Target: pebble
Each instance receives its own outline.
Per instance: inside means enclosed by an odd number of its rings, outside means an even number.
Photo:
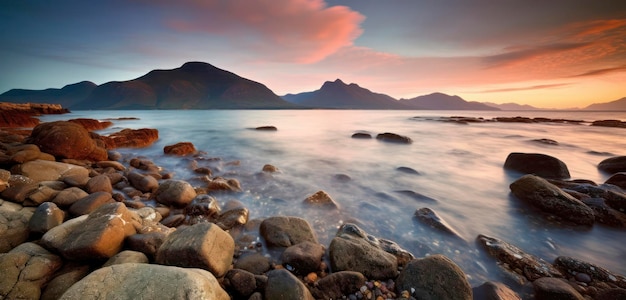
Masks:
[[[589,275],[585,273],[580,272],[575,275],[576,282],[577,281],[585,283],[590,283],[592,279],[591,279],[590,275]]]

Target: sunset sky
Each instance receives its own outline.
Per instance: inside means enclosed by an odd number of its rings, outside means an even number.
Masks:
[[[101,84],[109,81],[134,79],[154,69],[174,69],[189,61],[203,61],[266,85],[278,95],[316,90],[326,81],[340,79],[397,98],[409,98],[434,92],[458,95],[467,100],[500,103],[512,102],[546,108],[572,108],[626,97],[626,1],[622,0],[538,0],[518,1],[462,0],[433,1],[419,0],[357,0],[335,1],[305,0],[204,0],[20,1],[0,0],[0,94],[12,88],[40,89],[55,88],[85,80]]]

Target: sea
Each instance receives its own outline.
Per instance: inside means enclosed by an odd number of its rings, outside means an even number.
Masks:
[[[514,289],[520,288],[517,280],[502,270],[475,241],[479,233],[511,243],[528,253],[552,263],[557,256],[569,256],[586,261],[620,274],[626,275],[626,231],[597,224],[592,227],[577,227],[552,221],[510,193],[509,185],[523,174],[502,169],[506,158],[512,152],[541,153],[556,157],[566,164],[573,179],[588,179],[600,184],[611,176],[596,169],[598,163],[607,158],[626,154],[626,129],[590,126],[593,120],[615,119],[626,120],[626,112],[552,111],[405,111],[383,110],[152,110],[148,111],[74,111],[70,114],[42,116],[42,122],[75,118],[111,119],[115,125],[98,133],[107,134],[126,128],[157,128],[160,139],[148,148],[117,149],[125,158],[146,157],[173,174],[175,179],[187,180],[197,185],[203,184],[191,170],[190,164],[212,168],[213,176],[239,179],[243,192],[217,195],[220,204],[237,199],[250,210],[250,219],[258,219],[279,215],[300,217],[308,220],[316,232],[319,241],[327,247],[341,224],[353,223],[374,236],[393,241],[417,257],[440,253],[447,256],[464,270],[472,287],[489,280],[505,282]],[[487,119],[498,117],[538,117],[584,121],[580,123],[513,123],[491,122],[462,124],[439,121],[442,116],[480,117]],[[424,207],[432,208],[462,239],[453,238],[416,220],[414,211]],[[192,142],[200,153],[196,158],[182,158],[163,155],[163,147],[179,142]],[[303,205],[303,199],[319,191],[326,191],[340,207],[336,210],[326,210]],[[390,132],[410,137],[413,144],[395,144],[373,139],[350,138],[356,132],[370,133],[374,137],[379,133]],[[266,163],[280,169],[275,173],[261,172]],[[260,126],[275,126],[278,131],[259,131],[253,129]],[[559,144],[539,143],[536,139],[550,139]]]

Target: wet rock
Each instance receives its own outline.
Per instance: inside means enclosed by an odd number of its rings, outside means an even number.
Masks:
[[[89,172],[86,168],[76,165],[52,161],[42,160],[33,160],[35,161],[30,161],[23,164],[19,167],[19,173],[30,178],[35,182],[62,180],[64,177],[75,176],[89,177]]]
[[[385,133],[377,134],[376,139],[387,142],[405,144],[410,144],[412,143],[412,139],[406,136],[399,135],[394,133],[390,133]]]
[[[55,227],[63,223],[66,213],[62,210],[55,204],[51,202],[45,202],[38,206],[29,221],[28,227],[30,232],[42,234]]]
[[[491,237],[486,236],[481,234],[477,237],[477,241],[487,252],[491,256],[496,260],[498,264],[508,266],[508,272],[516,272],[516,273],[523,276],[530,281],[533,281],[542,277],[563,277],[562,273],[550,264],[541,259],[526,253],[517,247],[501,240]]]
[[[225,230],[229,230],[237,226],[241,226],[247,224],[249,217],[249,210],[245,207],[234,207],[236,208],[229,209],[220,214],[216,222],[216,225]]]
[[[583,203],[542,178],[532,175],[525,175],[511,184],[510,188],[513,194],[518,198],[523,200],[547,213],[557,216],[565,220],[581,225],[592,225],[594,221],[594,215],[592,210]]]
[[[186,206],[184,210],[184,214],[188,216],[203,216],[206,220],[211,221],[216,220],[219,216],[221,210],[218,202],[214,197],[205,194],[201,194],[196,196],[191,202],[190,204]]]
[[[605,198],[590,198],[586,199],[583,199],[582,202],[593,210],[595,217],[595,221],[599,223],[614,227],[621,228],[626,228],[626,214],[614,209],[607,204]]]
[[[626,122],[625,122],[618,120],[596,120],[591,123],[591,126],[614,127],[621,128],[626,128]]]
[[[498,282],[488,281],[477,287],[473,288],[473,299],[480,300],[478,299],[499,300],[521,300],[520,296],[516,292],[512,291],[509,287],[502,283]]]
[[[273,126],[259,126],[261,127],[256,127],[255,130],[262,131],[277,131],[277,127]]]
[[[75,203],[75,202],[88,196],[89,194],[83,190],[77,187],[71,187],[63,190],[58,193],[52,200],[52,202],[63,208],[69,207]]]
[[[227,179],[219,177],[217,177],[210,181],[207,186],[207,190],[210,191],[214,191],[235,192],[241,192],[242,190],[239,181],[236,179]]]
[[[598,292],[596,296],[595,297],[596,300],[622,300],[626,299],[626,289],[618,288],[613,288],[609,289],[606,289]]]
[[[598,169],[607,173],[613,174],[614,173],[622,172],[626,172],[626,156],[618,156],[614,157],[608,158],[602,161],[598,164]]]
[[[305,220],[301,218],[295,217],[276,216],[264,219],[260,226],[260,234],[265,240],[268,247],[288,247],[306,241],[318,243],[317,239],[313,230],[309,223]]]
[[[333,180],[339,182],[343,183],[351,181],[352,179],[349,175],[343,174],[336,174],[332,176]]]
[[[74,284],[83,278],[89,273],[90,269],[90,265],[80,265],[73,263],[66,263],[61,270],[56,273],[54,278],[49,282],[43,291],[41,295],[41,300],[56,300],[60,298],[64,292],[68,289]]]
[[[125,242],[128,248],[135,251],[143,253],[152,259],[155,259],[157,251],[164,241],[168,234],[161,232],[148,232],[150,233],[136,234],[132,235],[126,238]]]
[[[107,160],[107,153],[104,148],[97,146],[96,142],[93,140],[86,129],[80,125],[71,122],[63,121],[57,121],[40,124],[35,127],[32,132],[26,143],[31,143],[37,145],[42,151],[53,155],[57,157],[83,160],[83,159],[95,161]]]
[[[526,174],[532,174],[546,178],[556,178],[558,179],[569,178],[570,176],[567,166],[560,160],[554,157],[548,155],[535,153],[514,153],[509,154],[504,164],[504,168]]]
[[[41,290],[48,282],[52,277],[55,271],[61,268],[62,264],[61,258],[51,253],[37,244],[31,243],[24,243],[12,250],[8,253],[0,256],[0,270],[2,270],[2,277],[0,280],[0,298],[5,299],[39,299],[41,294]]]
[[[432,209],[426,207],[424,208],[417,209],[414,215],[416,219],[434,229],[457,238],[463,240],[460,234],[451,226],[434,212]]]
[[[111,181],[109,177],[105,175],[97,175],[99,176],[92,177],[87,183],[85,187],[85,188],[88,193],[103,192],[112,193],[112,186]]]
[[[430,202],[434,203],[438,202],[436,199],[429,197],[414,191],[408,190],[399,190],[394,192],[396,192],[396,193],[407,196],[415,200],[422,202]]]
[[[108,259],[106,263],[104,263],[102,267],[106,267],[119,264],[130,263],[149,263],[148,257],[144,253],[136,251],[126,250],[121,252],[120,252]]]
[[[168,145],[164,147],[164,154],[171,155],[183,156],[193,154],[197,151],[194,145],[190,142],[180,142],[173,145]]]
[[[102,268],[93,272],[72,286],[60,299],[64,300],[83,299],[87,298],[94,299],[117,299],[121,300],[144,299],[203,299],[230,300],[229,296],[220,286],[215,276],[205,270],[180,268],[178,267],[149,264],[126,263]]]
[[[140,148],[149,146],[153,144],[159,137],[157,129],[140,128],[142,129],[124,129],[118,132],[105,136],[99,137],[107,144],[107,149],[124,148]]]
[[[320,266],[321,260],[325,250],[322,245],[310,242],[304,242],[288,247],[281,255],[280,260],[287,269],[296,274],[305,275],[309,273],[318,271]]]
[[[534,281],[533,285],[535,293],[535,299],[540,300],[565,299],[572,300],[581,300],[586,299],[563,279],[556,278],[544,277],[545,278],[540,278]]]
[[[118,171],[125,171],[126,169],[126,167],[118,161],[109,160],[107,161],[100,161],[96,163],[96,166],[100,168],[106,169],[107,168],[111,168]]]
[[[228,290],[232,292],[235,296],[237,298],[247,299],[249,297],[255,292],[256,288],[256,280],[254,274],[244,270],[238,269],[231,269],[226,273],[225,278],[225,284]]]
[[[315,286],[311,291],[313,295],[316,299],[341,299],[342,296],[355,293],[363,286],[366,284],[366,278],[360,272],[346,271],[341,271],[332,273],[316,282]]]
[[[353,224],[345,223],[339,230],[337,234],[332,240],[329,246],[329,257],[332,270],[339,271],[353,271],[361,273],[369,279],[374,279],[379,280],[393,278],[397,276],[398,263],[396,257],[378,247],[378,241],[373,236],[369,235]]]
[[[253,253],[244,255],[238,258],[234,265],[235,268],[247,271],[255,275],[260,275],[270,270],[271,267],[269,258],[259,253]]]
[[[611,176],[610,178],[605,181],[605,184],[609,184],[617,186],[624,190],[626,190],[626,172],[619,172],[621,173],[616,173]]]
[[[334,200],[324,191],[319,191],[314,194],[306,198],[303,202],[303,203],[307,205],[316,207],[334,209],[338,209],[339,207],[335,200]]]
[[[30,214],[20,211],[21,212],[16,211],[0,210],[0,253],[5,253],[24,242],[28,239],[29,233],[28,223],[29,225]]]
[[[370,139],[372,138],[371,134],[367,133],[356,132],[358,133],[354,133],[351,137],[357,139]]]
[[[274,173],[279,171],[279,169],[277,167],[270,164],[265,164],[262,169],[263,172]]]
[[[292,299],[313,300],[314,298],[306,286],[297,278],[288,271],[283,269],[276,269],[278,270],[273,270],[267,273],[268,280],[264,295],[266,299]]]
[[[167,205],[170,205],[180,207],[186,206],[188,204],[197,196],[197,194],[193,187],[188,183],[184,181],[176,180],[166,180],[159,186],[155,193],[157,202]]]
[[[83,198],[78,200],[70,206],[69,211],[72,215],[77,216],[89,214],[105,204],[115,203],[115,201],[110,193],[104,192],[95,192]]]
[[[416,175],[420,175],[420,173],[414,169],[413,168],[401,166],[401,167],[396,168],[397,171],[408,174]]]
[[[418,299],[463,299],[468,300],[472,299],[472,290],[467,280],[463,271],[453,262],[448,258],[442,255],[438,254],[419,259],[416,259],[409,262],[399,275],[396,281],[396,288],[399,292],[405,290],[410,291],[414,290],[413,296]]]
[[[141,174],[137,172],[131,172],[127,174],[127,178],[130,184],[135,188],[143,193],[152,192],[156,191],[159,186],[158,180],[153,177],[148,175]]]
[[[542,144],[554,146],[558,146],[560,144],[556,141],[551,139],[541,138],[543,139],[535,139],[531,141],[534,142]]]
[[[156,262],[160,264],[177,266],[191,268],[201,268],[209,271],[218,277],[222,277],[231,265],[234,252],[234,241],[230,235],[214,224],[210,223],[200,223],[191,226],[177,229],[167,237],[157,252],[156,258]]]
[[[554,265],[565,273],[571,274],[580,273],[584,273],[591,276],[592,281],[600,281],[613,284],[621,288],[626,289],[626,277],[612,272],[606,269],[593,264],[570,257],[564,256],[560,256],[555,259]]]

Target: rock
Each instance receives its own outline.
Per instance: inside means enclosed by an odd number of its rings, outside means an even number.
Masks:
[[[55,227],[63,223],[66,213],[62,210],[55,204],[52,202],[45,202],[38,206],[29,221],[28,227],[30,232],[42,234]]]
[[[128,248],[135,251],[143,253],[152,259],[155,259],[157,251],[163,243],[168,234],[161,232],[148,232],[150,233],[136,234],[132,235],[126,238],[125,242]]]
[[[2,169],[0,169],[0,193],[4,191],[5,189],[9,187],[9,182],[8,182],[11,176],[11,174],[9,171]]]
[[[93,119],[81,118],[77,118],[75,119],[71,119],[67,121],[70,122],[78,124],[82,126],[87,130],[90,131],[106,129],[114,124],[110,121],[101,121]]]
[[[260,234],[265,240],[268,247],[288,247],[306,241],[318,243],[317,239],[313,230],[308,222],[302,218],[294,217],[276,216],[264,219],[260,226]]]
[[[613,174],[614,173],[622,172],[626,172],[626,156],[618,156],[614,157],[608,158],[602,161],[598,164],[598,169],[607,173]]]
[[[179,143],[172,145],[168,145],[164,147],[164,154],[171,155],[183,156],[196,153],[196,149],[192,143],[190,142],[179,142]]]
[[[62,295],[61,300],[85,299],[117,299],[121,300],[144,299],[203,299],[230,300],[229,296],[220,286],[216,278],[209,272],[199,269],[187,269],[178,267],[149,264],[126,263],[102,268],[93,272],[75,284]]]
[[[278,270],[273,270],[267,273],[268,280],[264,295],[266,299],[292,299],[313,300],[314,298],[306,286],[297,278],[288,271],[283,269],[276,269]]]
[[[560,179],[569,178],[570,176],[567,166],[560,160],[554,157],[548,155],[535,153],[514,153],[509,154],[504,164],[504,168],[526,174],[532,174],[546,178],[553,178]]]
[[[114,265],[128,263],[145,263],[145,264],[149,263],[148,257],[144,253],[136,251],[126,250],[115,255],[108,259],[106,263],[104,263],[102,267],[108,267]]]
[[[158,181],[153,177],[148,175],[144,175],[137,172],[131,172],[126,175],[131,185],[138,190],[144,193],[157,191],[159,185]]]
[[[249,216],[249,210],[245,207],[237,207],[232,209],[227,210],[220,214],[216,222],[216,226],[217,225],[224,230],[229,230],[235,227],[244,225],[248,222]]]
[[[28,239],[29,233],[29,227],[28,229],[29,220],[31,216],[21,211],[20,212],[14,211],[0,210],[0,253],[5,253],[24,242]]]
[[[280,259],[284,267],[295,274],[304,275],[313,272],[319,271],[320,266],[323,254],[324,254],[325,250],[323,246],[319,244],[306,241],[289,247],[281,254]]]
[[[615,127],[620,128],[626,128],[626,122],[625,122],[618,120],[597,120],[593,122],[592,121],[591,126]]]
[[[311,291],[313,295],[316,299],[341,299],[342,296],[355,293],[363,286],[366,284],[366,278],[360,272],[346,271],[341,271],[330,274],[316,282],[315,287]]]
[[[541,138],[543,139],[533,139],[532,142],[534,142],[542,144],[554,146],[558,146],[560,144],[556,141],[551,139]]]
[[[412,143],[412,139],[406,136],[399,135],[394,133],[390,133],[386,132],[388,133],[377,134],[376,139],[387,142],[397,143],[404,144],[410,144]]]
[[[115,203],[115,201],[110,193],[104,192],[95,192],[83,198],[78,200],[70,206],[69,211],[72,215],[77,216],[89,214],[105,204]]]
[[[33,193],[39,188],[39,185],[35,183],[21,184],[17,185],[13,185],[9,182],[10,187],[4,190],[1,194],[2,198],[3,198],[12,202],[18,203],[22,203]]]
[[[617,186],[624,190],[626,190],[626,172],[619,172],[621,173],[616,173],[611,176],[610,178],[605,181],[605,184],[609,184]]]
[[[40,124],[35,127],[32,132],[26,143],[31,143],[37,145],[42,151],[53,155],[57,157],[83,160],[83,159],[95,161],[107,160],[107,154],[105,149],[98,146],[91,138],[88,131],[80,125],[71,122],[63,121],[57,121]]]
[[[84,198],[88,196],[89,194],[83,190],[77,187],[70,187],[59,192],[52,200],[52,202],[63,208],[69,207],[77,201]]]
[[[203,216],[206,220],[211,221],[217,220],[219,216],[221,210],[218,202],[214,197],[205,194],[201,194],[196,196],[191,202],[190,204],[186,206],[184,210],[184,214],[188,216]]]
[[[256,289],[256,280],[254,274],[244,270],[238,269],[231,269],[226,273],[225,278],[225,284],[228,290],[232,291],[236,298],[246,299],[252,295]]]
[[[395,278],[397,275],[398,263],[396,257],[377,246],[378,242],[375,238],[368,239],[368,235],[354,224],[346,223],[339,230],[337,234],[332,240],[329,246],[329,257],[331,265],[331,269],[335,271],[353,271],[361,273],[369,279],[380,280]]]
[[[626,298],[626,289],[620,288],[609,288],[611,289],[607,289],[599,291],[596,295],[594,299],[599,300],[625,300]]]
[[[371,134],[367,133],[365,133],[357,132],[352,135],[351,138],[360,139],[370,139],[372,138]]]
[[[467,280],[463,271],[452,261],[448,258],[440,254],[436,254],[420,259],[415,259],[409,262],[399,275],[396,281],[396,288],[399,292],[405,290],[410,291],[415,290],[413,296],[418,299],[472,299],[472,290]]]
[[[334,200],[324,191],[319,191],[314,194],[306,198],[303,202],[305,204],[311,206],[323,208],[334,209],[338,209],[339,207],[335,200]]]
[[[161,264],[192,268],[201,268],[209,271],[218,277],[222,277],[231,266],[234,252],[234,241],[230,235],[212,223],[199,223],[188,227],[178,229],[169,235],[158,250],[156,258],[157,263]]]
[[[553,264],[564,273],[574,274],[575,273],[584,273],[591,276],[592,281],[600,281],[613,284],[621,288],[626,289],[626,277],[612,272],[606,269],[593,264],[570,257],[564,256],[558,256]]]
[[[52,200],[56,195],[59,191],[45,185],[39,185],[38,188],[29,193],[26,199],[24,199],[23,206],[38,206],[43,203]]]
[[[167,205],[182,207],[188,204],[197,196],[196,192],[192,186],[188,183],[184,181],[178,180],[166,180],[159,186],[155,193],[157,202]]]
[[[101,136],[100,139],[103,140],[107,147],[107,149],[124,148],[140,148],[149,146],[153,144],[159,137],[157,129],[140,128],[142,129],[124,129],[118,132],[111,134],[107,136]]]
[[[259,126],[261,127],[256,127],[255,130],[262,131],[277,131],[277,127],[273,126]]]
[[[473,299],[502,300],[521,300],[521,298],[516,292],[512,291],[509,287],[502,283],[498,282],[487,281],[481,285],[472,289],[473,293]]]
[[[265,164],[262,169],[263,172],[274,173],[279,171],[280,170],[276,167],[270,164]]]
[[[56,300],[60,298],[64,292],[68,290],[71,286],[86,276],[90,271],[90,265],[81,265],[70,263],[66,263],[61,270],[56,273],[54,278],[49,282],[44,290],[41,295],[41,300]]]
[[[19,173],[30,178],[35,182],[48,181],[63,180],[64,177],[76,176],[89,177],[89,172],[86,168],[76,165],[52,161],[40,160],[33,160],[35,161],[30,161],[23,164],[19,167]]]
[[[594,222],[594,215],[592,210],[583,203],[542,178],[532,175],[525,175],[511,184],[510,188],[513,194],[518,198],[523,200],[547,213],[557,216],[565,220],[581,225],[592,225]]]
[[[126,169],[126,167],[118,161],[109,160],[107,161],[100,161],[96,163],[96,166],[103,169],[110,168],[114,169],[118,171],[125,171]]]
[[[563,279],[555,278],[545,277],[537,279],[533,282],[533,286],[535,293],[535,299],[540,300],[550,300],[554,299],[573,300],[581,300],[586,299]]]
[[[85,188],[88,193],[103,192],[112,193],[113,188],[112,187],[111,181],[109,177],[105,175],[97,175],[99,176],[92,177],[87,183],[85,187]]]
[[[239,181],[236,179],[226,179],[219,177],[218,177],[208,182],[207,190],[210,191],[215,191],[236,192],[241,192],[242,190]]]
[[[434,229],[449,235],[463,240],[460,234],[455,230],[441,218],[432,210],[426,207],[424,208],[417,209],[414,215],[416,219]]]
[[[607,204],[605,198],[590,198],[586,199],[583,199],[582,202],[593,210],[595,217],[595,221],[599,223],[614,227],[621,228],[626,228],[626,214],[614,209]]]
[[[518,274],[526,277],[530,282],[542,277],[563,277],[562,273],[550,264],[541,259],[526,253],[517,247],[513,245],[498,239],[486,236],[481,234],[477,237],[477,241],[487,252],[491,256],[496,259],[499,264],[508,266],[508,272],[523,272]]]
[[[234,268],[244,270],[256,275],[261,275],[270,270],[271,267],[269,258],[259,253],[250,253],[252,254],[243,255],[238,258],[234,265]]]
[[[435,199],[427,196],[414,191],[408,190],[397,190],[396,193],[407,196],[415,200],[422,202],[430,202],[434,203],[439,202]]]
[[[416,175],[420,175],[420,173],[414,169],[413,168],[401,166],[401,167],[396,168],[397,171],[408,174]]]

